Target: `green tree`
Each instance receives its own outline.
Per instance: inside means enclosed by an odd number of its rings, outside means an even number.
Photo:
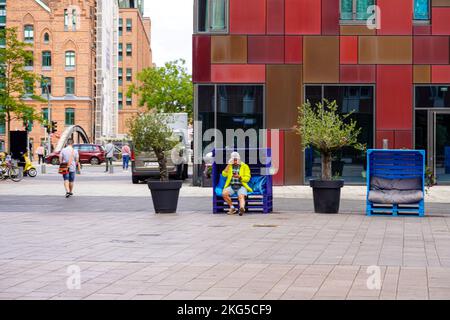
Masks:
[[[129,134],[133,141],[134,147],[137,152],[154,152],[158,161],[161,181],[169,181],[169,175],[167,169],[167,156],[169,156],[170,150],[174,148],[179,142],[175,137],[171,129],[167,124],[166,115],[158,113],[154,110],[152,110],[135,116],[134,118],[130,118],[127,123],[129,130]]]
[[[34,85],[40,78],[32,72],[26,71],[24,67],[27,61],[34,59],[30,50],[28,50],[29,45],[19,40],[17,36],[17,28],[7,28],[0,31],[0,39],[3,43],[5,47],[0,47],[0,121],[6,122],[6,134],[8,138],[12,120],[20,120],[24,123],[36,121],[42,121],[42,117],[35,110],[32,106],[27,105],[23,98],[25,96],[37,101],[47,101],[39,96],[34,95]],[[27,92],[26,87],[33,85],[33,92]],[[8,143],[8,153],[10,149],[10,143]]]
[[[186,112],[192,120],[193,104],[193,88],[192,79],[185,66],[185,60],[177,60],[167,63],[162,67],[146,68],[139,73],[137,77],[138,82],[129,87],[127,96],[131,97],[133,93],[139,96],[139,106],[146,106],[148,110],[156,109],[158,112],[167,113],[171,113]]]
[[[301,136],[303,149],[311,146],[321,153],[322,163],[322,180],[332,180],[332,155],[344,147],[353,147],[358,150],[365,150],[365,145],[358,143],[358,137],[362,129],[357,127],[356,121],[349,119],[351,113],[343,115],[338,112],[338,108],[336,101],[330,102],[325,100],[312,106],[309,101],[298,108],[299,111],[297,133]]]

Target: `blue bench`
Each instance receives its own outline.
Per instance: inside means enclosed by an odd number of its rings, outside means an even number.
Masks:
[[[369,216],[373,215],[388,214],[395,216],[402,214],[424,216],[425,212],[425,151],[421,150],[367,150],[367,203],[366,212]]]
[[[254,191],[249,193],[246,199],[246,212],[256,212],[271,213],[273,210],[273,190],[271,170],[271,149],[239,149],[235,150],[225,149],[218,149],[213,151],[214,160],[212,169],[213,191],[213,212],[214,214],[227,212],[229,207],[222,197],[222,193],[226,180],[221,173],[225,168],[229,155],[232,151],[236,151],[240,153],[243,162],[249,165],[251,173],[251,179],[248,184]],[[249,155],[253,151],[258,154],[258,158],[263,158],[262,161],[248,161]],[[234,206],[238,207],[238,200],[237,196],[232,196]],[[216,161],[219,154],[223,161]]]
[[[445,174],[450,174],[450,146],[446,146],[445,149]]]

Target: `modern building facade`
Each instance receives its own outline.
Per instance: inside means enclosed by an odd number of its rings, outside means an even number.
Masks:
[[[418,148],[427,150],[428,165],[435,173],[439,183],[450,183],[450,0],[195,0],[194,9],[193,64],[193,80],[195,84],[195,120],[202,121],[202,133],[211,128],[224,129],[280,129],[280,167],[273,181],[279,185],[303,184],[320,173],[320,157],[314,150],[301,148],[301,138],[294,130],[300,105],[307,101],[315,103],[323,99],[336,100],[341,113],[353,112],[351,116],[362,129],[360,140],[370,148]],[[335,157],[335,167],[343,166],[342,176],[350,183],[364,183],[365,157],[363,153],[345,149]],[[260,146],[270,146],[269,138],[260,140]],[[197,134],[197,145],[206,146]]]
[[[119,136],[125,136],[127,132],[127,120],[135,116],[140,109],[137,95],[127,98],[127,92],[129,87],[136,79],[139,72],[146,68],[153,66],[151,44],[151,19],[143,16],[143,1],[124,0],[119,2],[119,15],[118,30],[119,34],[118,55],[119,64],[118,73],[118,107],[119,111],[118,122],[118,130]]]
[[[107,0],[97,0],[97,4],[96,23],[97,27],[96,34],[96,85],[95,89],[96,99],[95,124],[95,142],[100,143],[107,139],[116,138],[118,133],[118,45],[119,41],[118,34],[119,9],[117,1]]]

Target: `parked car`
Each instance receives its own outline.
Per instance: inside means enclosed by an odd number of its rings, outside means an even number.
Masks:
[[[160,175],[158,162],[154,152],[146,152],[136,153],[132,144],[131,145],[131,158],[132,178],[132,182],[135,184],[150,178],[158,178]],[[180,140],[182,146],[179,151],[182,159],[182,163],[177,165],[174,164],[172,160],[172,151],[167,151],[166,155],[168,172],[170,177],[180,180],[185,180],[188,176],[188,157],[185,138],[182,132],[175,131],[174,133]]]
[[[78,151],[80,158],[80,162],[83,164],[99,165],[105,162],[105,151],[101,145],[91,144],[74,144],[74,149]],[[53,152],[45,158],[46,163],[55,165],[59,165],[59,156],[60,152]]]

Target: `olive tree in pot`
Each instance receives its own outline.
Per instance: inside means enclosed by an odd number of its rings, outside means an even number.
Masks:
[[[362,129],[357,127],[357,123],[349,118],[351,113],[343,115],[338,112],[338,107],[336,101],[330,102],[325,100],[313,106],[309,101],[303,104],[299,109],[297,133],[301,136],[303,148],[312,147],[321,153],[322,168],[321,179],[316,179],[310,180],[310,185],[313,189],[314,207],[316,213],[338,213],[339,211],[341,189],[344,185],[343,179],[333,179],[332,174],[332,166],[333,156],[344,147],[353,147],[362,151],[366,147],[358,142],[358,137]]]
[[[179,191],[182,186],[182,181],[170,181],[167,166],[167,156],[170,156],[170,151],[178,144],[178,140],[174,137],[173,132],[167,125],[166,116],[155,111],[148,111],[133,118],[128,121],[129,134],[133,141],[136,152],[154,152],[158,162],[160,174],[160,181],[148,181],[148,186],[151,192],[154,208],[156,213],[176,213],[179,195]]]

